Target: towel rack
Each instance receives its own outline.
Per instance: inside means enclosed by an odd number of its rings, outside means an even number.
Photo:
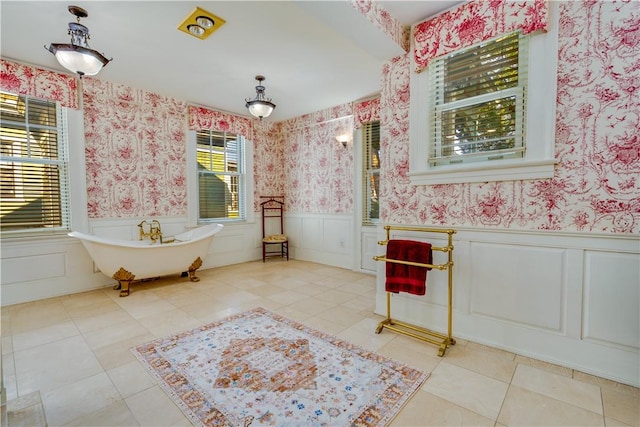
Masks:
[[[450,229],[424,228],[400,226],[390,226],[388,225],[384,227],[386,234],[386,240],[377,242],[380,245],[385,245],[390,241],[390,230],[427,232],[434,233],[445,233],[449,236],[447,246],[440,247],[436,246],[432,246],[432,250],[439,251],[447,253],[448,259],[446,263],[442,264],[429,264],[400,260],[388,259],[384,256],[374,256],[373,260],[435,269],[448,272],[448,330],[446,335],[421,327],[410,324],[391,318],[391,292],[387,292],[387,318],[379,323],[375,331],[378,335],[384,328],[434,344],[439,346],[438,356],[443,357],[446,351],[451,345],[455,345],[456,341],[452,336],[452,304],[453,282],[453,235],[457,231]]]

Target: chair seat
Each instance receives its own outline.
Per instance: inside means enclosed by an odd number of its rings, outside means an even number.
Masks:
[[[287,241],[288,239],[286,235],[282,234],[278,234],[274,235],[270,235],[263,238],[263,242],[268,243],[282,243]]]

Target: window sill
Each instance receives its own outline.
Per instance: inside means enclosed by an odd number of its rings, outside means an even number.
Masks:
[[[215,224],[222,224],[225,229],[232,228],[252,227],[255,223],[246,219],[241,220],[223,220],[201,221],[197,222],[196,225],[191,225],[187,228],[195,228],[208,225]]]
[[[409,175],[412,185],[424,185],[447,184],[502,181],[541,179],[552,178],[554,174],[555,159],[524,162],[507,162],[500,164],[491,163],[490,169],[486,163],[475,165],[457,165],[440,167],[436,170],[410,172]]]

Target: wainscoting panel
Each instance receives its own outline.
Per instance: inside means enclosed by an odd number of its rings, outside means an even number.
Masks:
[[[48,279],[52,279],[66,276],[65,268],[66,264],[64,252],[39,255],[25,256],[7,258],[3,257],[1,264],[2,280],[2,284],[10,284]],[[33,267],[38,265],[38,269]]]
[[[203,262],[202,270],[216,267],[261,259],[262,255],[261,244],[256,244],[256,234],[259,234],[261,242],[261,224],[246,223],[248,224],[242,224],[226,225],[220,232],[215,235],[211,244],[207,258]]]
[[[297,246],[302,250],[323,251],[324,247],[324,237],[325,233],[324,226],[324,222],[322,218],[302,218],[302,223],[300,240]]]
[[[291,250],[295,259],[316,262],[349,269],[353,268],[352,216],[348,215],[327,215],[286,213],[285,218],[285,228],[291,239]],[[299,235],[294,225],[292,235],[288,226],[299,223]]]
[[[376,228],[371,227],[362,228],[361,235],[361,270],[375,273],[377,268],[377,262],[373,260],[374,256],[385,254],[385,248],[381,246],[377,245],[378,239]]]
[[[528,246],[518,246],[478,242],[471,242],[471,311],[475,315],[483,315],[518,324],[559,332],[563,332],[563,325],[566,289],[564,270],[566,262],[563,249]]]
[[[350,231],[350,221],[344,221],[346,220],[328,218],[323,221],[323,228],[325,231],[324,245],[323,249],[329,252],[347,255],[351,253],[352,239],[352,235]]]
[[[288,237],[289,241],[290,256],[295,252],[295,248],[300,246],[300,242],[302,238],[302,219],[297,217],[289,217],[285,214],[284,223],[284,228],[285,232]],[[260,230],[257,231],[260,233]],[[260,239],[261,242],[261,236]]]
[[[95,273],[92,260],[80,242],[65,235],[49,236],[45,239],[35,238],[26,238],[6,239],[2,243],[1,290],[2,297],[1,304],[5,306],[99,288],[108,285],[114,281],[100,273]]]
[[[640,271],[640,259],[637,254],[594,251],[585,251],[585,260],[583,338],[607,345],[616,346],[637,351],[640,347],[640,317],[638,306],[640,299],[640,286],[638,282],[638,275]]]
[[[453,333],[455,337],[507,350],[517,354],[546,361],[635,386],[640,386],[640,245],[637,236],[621,236],[569,234],[541,232],[500,232],[460,228],[454,236],[454,276]],[[427,277],[427,296],[421,297],[401,293],[392,295],[392,316],[397,319],[445,333],[447,329],[447,311],[443,292],[446,283],[442,283],[442,272],[430,271]],[[386,314],[386,295],[384,291],[384,263],[380,262],[377,268],[376,314]],[[407,237],[422,240],[424,233],[408,232]],[[378,238],[383,238],[384,230],[379,226]],[[376,248],[362,248],[363,254]]]

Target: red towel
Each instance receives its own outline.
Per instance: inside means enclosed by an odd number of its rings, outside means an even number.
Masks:
[[[405,292],[417,295],[425,295],[426,291],[426,281],[427,271],[432,268],[419,267],[396,263],[386,262],[386,277],[385,290],[388,292]],[[406,240],[390,240],[387,245],[386,258],[389,259],[421,263],[432,264],[432,251],[430,243],[421,242]]]

